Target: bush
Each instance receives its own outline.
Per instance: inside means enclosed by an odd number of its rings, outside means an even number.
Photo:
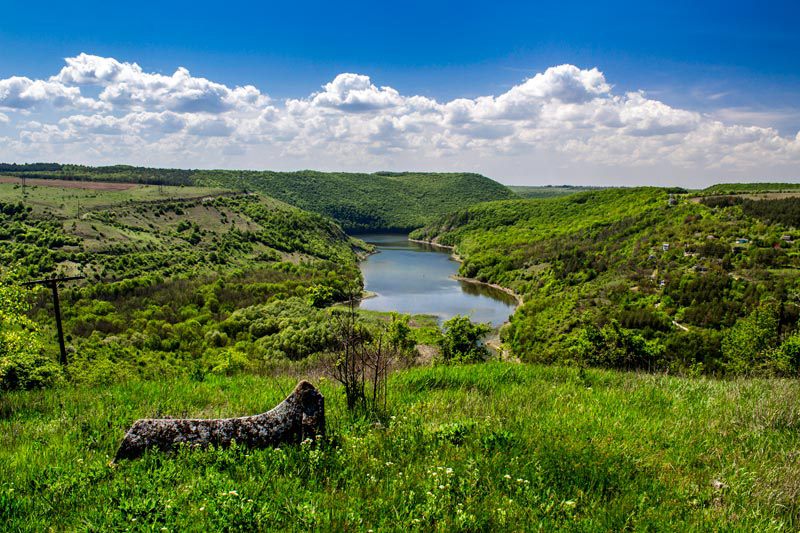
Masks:
[[[489,353],[486,347],[480,344],[481,339],[492,329],[487,324],[471,322],[468,316],[457,315],[443,323],[444,334],[440,341],[440,346],[443,358],[449,362],[460,362],[469,363],[482,361],[488,357]]]
[[[25,315],[28,305],[21,288],[10,283],[6,277],[0,280],[0,389],[4,390],[37,388],[49,385],[61,378],[61,370],[57,363],[43,354],[43,349],[37,325]]]
[[[778,347],[779,339],[779,313],[778,306],[772,303],[768,303],[755,308],[747,317],[738,320],[723,339],[722,348],[726,370],[733,375],[756,374],[765,375],[785,374],[788,369],[779,351],[774,349]]]

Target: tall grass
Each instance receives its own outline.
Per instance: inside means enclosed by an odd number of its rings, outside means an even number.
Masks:
[[[800,528],[800,383],[787,380],[720,381],[592,370],[582,374],[567,368],[495,363],[484,365],[409,369],[395,374],[389,385],[391,413],[382,421],[348,415],[341,390],[323,380],[319,385],[326,398],[329,434],[323,441],[269,450],[230,449],[147,454],[144,459],[108,466],[125,429],[135,418],[156,416],[197,417],[236,416],[261,412],[278,403],[294,384],[290,378],[213,378],[204,382],[132,382],[101,388],[75,388],[7,394],[0,399],[0,522],[8,531],[161,531],[252,531],[256,530],[381,531],[517,531],[566,529],[575,531],[670,530],[780,531]]]

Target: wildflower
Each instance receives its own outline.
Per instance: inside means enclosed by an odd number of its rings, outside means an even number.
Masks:
[[[453,469],[451,468],[447,468],[446,471],[447,474],[451,474],[453,473]]]
[[[393,465],[394,464],[390,461],[389,461],[385,463],[385,466],[389,467]]]
[[[202,507],[198,510],[203,511],[204,511],[205,507]]]
[[[510,480],[511,478],[512,477],[508,474],[507,474],[503,476],[505,477],[503,478]]]
[[[228,492],[229,495],[238,496],[238,492],[236,490],[232,490]]]
[[[523,479],[522,478],[518,478],[515,480],[519,483],[522,483],[523,481]]]
[[[439,489],[442,490],[446,489],[445,488],[445,486],[443,485],[439,485]]]

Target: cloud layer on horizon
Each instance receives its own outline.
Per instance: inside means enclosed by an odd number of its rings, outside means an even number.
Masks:
[[[19,75],[0,80],[0,161],[59,161],[92,164],[123,163],[168,166],[265,168],[474,170],[505,181],[525,181],[527,176],[557,173],[575,178],[577,172],[596,176],[622,174],[660,177],[676,174],[685,182],[696,177],[740,175],[769,178],[797,169],[800,162],[800,132],[787,138],[771,127],[729,123],[694,111],[674,108],[639,92],[616,93],[601,71],[564,64],[546,69],[501,94],[441,102],[422,96],[401,94],[392,87],[375,85],[368,76],[344,72],[309,96],[277,102],[252,85],[232,87],[193,75],[181,66],[171,76],[147,72],[135,63],[85,54],[66,59],[66,66],[48,79],[34,80]]]

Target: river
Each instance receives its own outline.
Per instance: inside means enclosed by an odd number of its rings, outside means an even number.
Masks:
[[[365,283],[365,290],[377,295],[363,300],[359,304],[360,309],[380,311],[395,311],[406,314],[426,314],[435,315],[442,321],[457,315],[470,315],[473,322],[490,322],[494,328],[502,325],[517,306],[515,298],[500,290],[484,285],[455,280],[450,277],[457,274],[459,263],[451,258],[448,250],[430,245],[408,241],[407,236],[398,234],[364,234],[355,236],[376,246],[379,253],[370,256],[360,264]]]

